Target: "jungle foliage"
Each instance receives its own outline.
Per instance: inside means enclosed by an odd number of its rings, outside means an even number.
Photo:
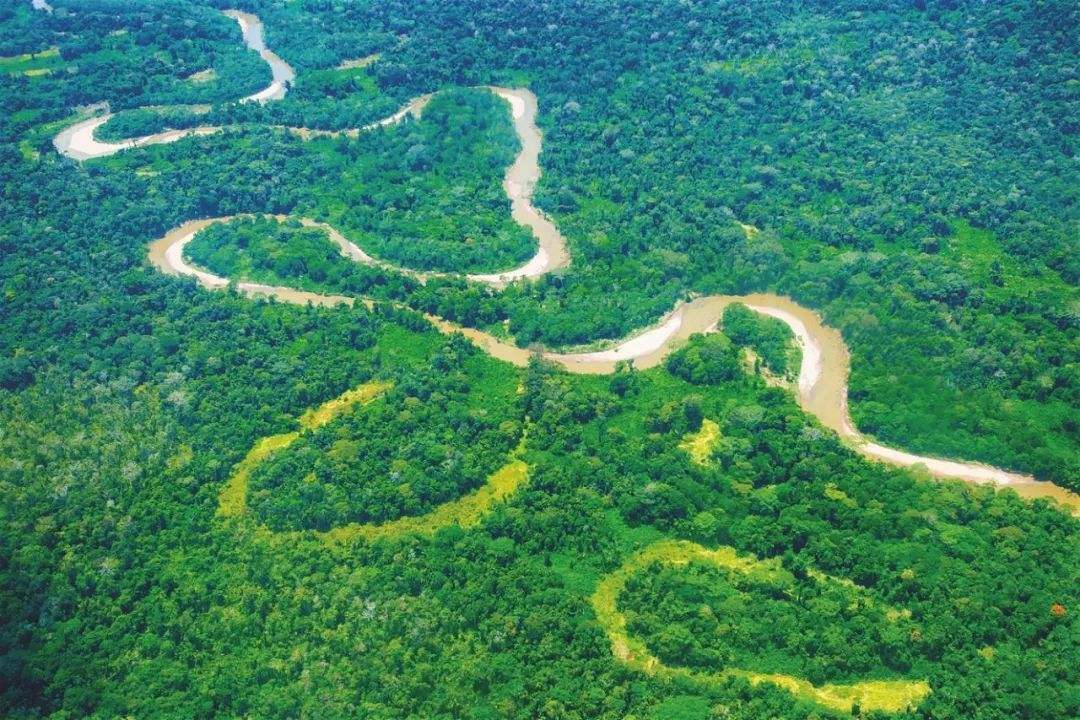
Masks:
[[[801,352],[789,327],[782,321],[753,311],[740,303],[733,303],[725,309],[722,319],[723,332],[736,344],[749,349],[756,353],[769,371],[781,377],[795,377],[798,373],[801,357]]]
[[[567,375],[536,360],[525,369],[503,366],[398,306],[298,307],[199,288],[192,280],[161,275],[145,261],[147,244],[187,219],[246,213],[308,217],[331,224],[373,255],[412,267],[492,272],[531,256],[534,240],[511,220],[501,178],[517,147],[505,102],[480,89],[441,92],[420,119],[354,137],[306,141],[270,125],[348,128],[380,118],[417,93],[495,83],[528,86],[539,98],[544,147],[537,200],[569,238],[570,268],[498,293],[455,279],[418,281],[344,260],[320,232],[263,218],[211,228],[189,248],[220,273],[370,297],[553,346],[615,338],[653,322],[689,293],[786,292],[841,330],[852,351],[851,408],[859,428],[909,450],[993,462],[1077,488],[1080,469],[1075,37],[1080,9],[1065,0],[995,3],[943,0],[565,3],[546,0],[420,0],[378,3],[242,1],[265,21],[268,44],[299,71],[287,100],[262,106],[235,102],[269,82],[269,72],[216,1],[53,0],[50,14],[13,0],[0,6],[0,378],[0,714],[14,718],[212,717],[529,718],[840,718],[776,686],[732,678],[705,686],[641,673],[618,661],[589,601],[598,581],[650,542],[673,537],[775,561],[792,580],[779,590],[695,565],[645,569],[619,599],[633,634],[669,664],[716,674],[731,665],[829,679],[925,677],[933,692],[903,718],[1050,719],[1080,717],[1080,534],[1076,520],[1050,504],[868,463],[800,410],[790,393],[744,371],[739,347],[748,343],[776,370],[787,346],[776,325],[737,317],[722,332],[693,339],[662,367],[598,377]],[[523,437],[528,480],[472,527],[326,546],[311,530],[348,520],[411,517],[474,489]],[[248,496],[252,518],[219,518],[218,493],[257,439],[294,430],[304,412],[374,378],[395,383],[388,395],[312,433],[261,469]],[[103,101],[119,112],[105,135],[141,134],[197,120],[179,107],[202,103],[225,132],[79,164],[55,154],[51,137]],[[707,419],[719,429],[703,463],[682,448]],[[267,541],[261,523],[298,531],[289,542]],[[380,54],[367,68],[335,70],[342,59]],[[312,471],[323,496],[305,496]]]
[[[474,490],[507,461],[508,453],[518,442],[523,424],[515,394],[517,379],[514,371],[485,357],[472,345],[457,337],[429,358],[428,366],[408,371],[383,398],[359,407],[318,430],[303,434],[297,442],[259,466],[252,474],[248,503],[257,518],[273,530],[305,528],[324,531],[351,523],[381,522],[405,515],[419,515]]]

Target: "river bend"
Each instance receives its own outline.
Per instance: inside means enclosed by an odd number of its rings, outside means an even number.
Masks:
[[[794,391],[800,406],[867,458],[903,467],[920,467],[932,476],[1009,487],[1026,498],[1051,497],[1075,513],[1080,512],[1080,495],[1048,482],[984,464],[917,455],[880,444],[860,434],[851,419],[846,398],[851,356],[839,332],[823,323],[819,315],[788,298],[764,292],[738,296],[720,295],[697,297],[678,305],[656,324],[606,348],[587,352],[544,351],[543,356],[572,373],[611,374],[619,361],[632,361],[640,370],[655,366],[693,334],[715,330],[727,305],[737,302],[787,323],[802,350],[802,360]],[[532,204],[533,191],[540,178],[541,133],[535,123],[538,102],[528,89],[488,88],[507,102],[522,148],[506,173],[503,184],[514,220],[531,231],[537,240],[537,254],[521,266],[498,273],[467,275],[467,279],[499,288],[511,282],[536,278],[571,263],[565,239],[555,224]],[[108,120],[108,115],[78,123],[61,132],[53,141],[59,152],[79,161],[109,155],[126,149],[176,141],[182,138],[216,132],[222,128],[207,126],[165,132],[115,143],[94,140],[94,131]],[[230,218],[190,220],[149,245],[149,261],[162,272],[192,277],[209,290],[227,288],[230,281],[189,264],[182,252],[198,231],[212,223]],[[261,22],[253,14],[227,11],[240,25],[246,43],[272,67],[273,83],[242,101],[267,102],[283,98],[294,75],[292,69],[264,45]],[[442,332],[460,332],[493,357],[524,367],[531,352],[474,328],[466,328],[440,317],[426,316]],[[242,281],[234,285],[241,292],[298,304],[330,305],[369,300]],[[403,268],[373,257],[328,225],[303,217],[302,223],[323,228],[345,257],[424,280],[444,274]],[[394,114],[361,128],[338,131],[283,128],[305,139],[341,135],[354,137],[420,115],[431,94],[411,101]]]

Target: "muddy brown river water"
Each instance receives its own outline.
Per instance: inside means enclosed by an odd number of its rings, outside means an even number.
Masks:
[[[921,468],[932,476],[1011,488],[1025,498],[1052,498],[1074,513],[1080,513],[1080,495],[1048,482],[980,463],[921,456],[881,445],[862,435],[852,423],[846,399],[851,357],[840,333],[823,323],[819,315],[786,297],[763,292],[739,296],[721,295],[698,297],[681,304],[652,326],[607,348],[582,352],[543,351],[544,356],[574,374],[611,374],[619,361],[632,360],[638,369],[654,367],[692,335],[715,329],[726,306],[737,301],[756,311],[779,319],[790,327],[802,350],[802,362],[794,391],[800,406],[865,457],[898,466]],[[507,101],[522,148],[505,175],[503,184],[514,220],[531,231],[537,240],[537,253],[524,265],[500,272],[468,275],[469,280],[498,288],[515,281],[528,280],[571,264],[566,241],[556,225],[532,204],[533,191],[540,178],[541,133],[536,124],[538,101],[529,90],[492,87],[491,91]],[[107,120],[108,116],[88,120],[63,131],[53,142],[60,152],[81,161],[135,147],[176,141],[184,137],[215,132],[220,128],[206,127],[162,133],[117,143],[101,143],[93,139],[93,131]],[[231,281],[188,263],[182,252],[198,231],[210,224],[231,218],[190,220],[149,245],[149,261],[167,274],[191,276],[208,289],[226,289]],[[258,17],[237,11],[227,12],[241,24],[246,44],[258,51],[274,70],[273,84],[245,100],[270,101],[282,98],[294,76],[290,67],[264,46]],[[531,352],[477,329],[463,327],[430,314],[426,317],[443,332],[460,332],[493,357],[521,366],[527,365]],[[272,297],[288,303],[325,305],[371,303],[368,299],[315,293],[288,287],[238,281],[233,284],[243,294]],[[332,227],[304,218],[303,223],[324,228],[346,258],[414,276],[422,281],[442,274],[416,271],[373,258]],[[423,95],[392,115],[360,129],[337,131],[285,128],[304,138],[340,135],[354,136],[419,116],[432,95]]]
[[[54,139],[53,144],[59,153],[80,161],[110,155],[130,148],[169,143],[188,137],[206,135],[219,131],[219,126],[203,126],[173,130],[116,142],[98,141],[94,133],[112,117],[112,113],[90,118],[65,128]],[[291,82],[295,79],[295,72],[287,63],[265,46],[263,26],[260,19],[253,14],[236,10],[228,10],[223,13],[238,22],[245,44],[251,49],[259,53],[271,70],[272,80],[268,87],[240,100],[243,102],[265,102],[283,99]]]

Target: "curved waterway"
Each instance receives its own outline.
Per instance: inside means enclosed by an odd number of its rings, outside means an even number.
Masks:
[[[61,131],[54,139],[54,145],[61,154],[80,161],[110,155],[130,148],[174,142],[186,137],[211,134],[221,129],[217,126],[202,126],[168,131],[115,142],[104,142],[94,139],[95,132],[113,116],[109,113],[79,122]],[[247,47],[259,53],[270,68],[273,80],[266,88],[244,98],[240,102],[265,102],[283,99],[291,82],[295,79],[295,72],[288,64],[266,46],[264,40],[264,29],[260,19],[253,14],[236,10],[227,10],[222,13],[235,20],[240,27],[243,39]]]
[[[693,334],[713,331],[728,304],[745,303],[750,309],[780,319],[791,328],[803,352],[795,392],[800,405],[866,457],[904,467],[920,466],[933,476],[1010,487],[1025,498],[1050,497],[1075,511],[1080,510],[1080,496],[1054,484],[979,463],[961,462],[916,455],[881,445],[864,437],[852,424],[847,404],[847,382],[850,365],[850,354],[839,332],[823,323],[819,315],[786,297],[768,293],[742,295],[717,295],[696,298],[679,306],[652,327],[607,349],[580,353],[542,352],[545,358],[576,374],[607,374],[613,372],[617,362],[631,360],[642,370],[658,365]],[[183,249],[200,229],[229,217],[186,222],[150,245],[149,260],[164,273],[194,277],[207,289],[223,289],[231,281],[191,265],[183,256]],[[465,327],[431,314],[425,317],[444,333],[460,332],[491,356],[522,367],[527,365],[532,352],[476,329]],[[321,305],[352,304],[358,299],[341,295],[328,295],[288,287],[238,281],[235,289],[248,295],[273,297],[284,302]],[[362,262],[372,261],[362,250],[331,227],[303,218],[304,225],[322,227],[344,256]]]
[[[537,250],[533,257],[519,267],[495,273],[465,275],[469,281],[500,287],[512,281],[537,277],[570,264],[564,238],[548,217],[532,205],[532,195],[540,174],[539,165],[541,134],[535,123],[537,104],[536,96],[527,90],[490,87],[489,89],[508,103],[521,146],[519,153],[504,175],[503,188],[511,202],[511,213],[514,220],[531,230],[537,241]],[[151,245],[150,260],[163,271],[195,277],[208,289],[228,286],[228,281],[190,265],[183,259],[183,250],[198,231],[215,222],[227,222],[232,216],[196,220],[185,223]],[[436,277],[449,277],[454,274],[405,268],[373,257],[332,227],[308,218],[299,218],[304,225],[323,229],[345,257],[354,261],[409,275],[423,282]],[[285,128],[306,139],[334,135],[355,135],[399,122],[408,116],[419,116],[431,96],[424,96],[411,102],[391,116],[359,129],[335,131],[321,131],[302,128]],[[347,300],[339,296],[328,296],[282,287],[242,282],[236,285],[241,291],[274,296],[292,302],[335,303]],[[150,138],[138,138],[136,146],[155,144]],[[285,216],[275,216],[281,222]]]
[[[1007,487],[1028,498],[1053,498],[1076,513],[1080,511],[1080,496],[1056,485],[984,464],[922,456],[881,445],[860,433],[851,420],[846,399],[851,356],[839,332],[823,323],[819,315],[789,298],[768,293],[702,296],[680,304],[653,326],[605,349],[585,352],[542,351],[543,357],[576,374],[608,374],[619,361],[632,361],[640,370],[655,366],[693,334],[714,331],[726,306],[734,302],[744,303],[754,311],[777,318],[789,326],[802,349],[802,362],[794,390],[800,406],[867,458],[903,467],[919,467],[932,476]],[[537,254],[524,265],[501,273],[469,275],[468,280],[499,287],[513,281],[534,278],[570,264],[567,245],[557,226],[532,204],[533,190],[540,177],[541,134],[536,125],[537,101],[533,93],[522,89],[488,88],[508,102],[522,149],[504,177],[504,189],[511,203],[513,220],[532,231],[538,242]],[[225,289],[231,282],[188,263],[182,251],[199,230],[226,217],[188,221],[149,245],[149,260],[162,272],[193,277],[207,289]],[[113,144],[94,141],[92,130],[107,120],[107,115],[67,129],[54,141],[59,151],[80,161],[130,148],[175,141],[182,137],[217,131],[215,126],[173,131]],[[425,315],[441,332],[460,332],[492,356],[519,366],[527,365],[531,352],[474,328],[467,328],[437,316]],[[369,299],[314,293],[293,288],[240,281],[233,285],[241,292],[298,304],[372,304]],[[323,227],[345,257],[426,280],[442,274],[408,269],[373,258],[330,226],[303,218],[304,225]],[[360,134],[419,115],[432,95],[423,95],[390,116],[362,128],[339,131],[286,128],[304,138]],[[262,44],[262,24],[251,14],[229,11],[241,25],[246,42],[270,63],[277,57]],[[291,78],[275,72],[273,85],[245,100],[261,101],[281,99]]]
[[[242,99],[241,102],[263,102],[283,99],[291,82],[295,79],[295,70],[267,47],[264,40],[264,29],[260,19],[254,14],[237,10],[225,10],[224,14],[238,22],[245,43],[250,49],[255,50],[271,69],[272,81],[266,88]]]

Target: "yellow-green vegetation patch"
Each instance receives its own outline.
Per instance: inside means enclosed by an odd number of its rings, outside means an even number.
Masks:
[[[352,406],[369,402],[382,394],[390,388],[390,383],[382,382],[369,382],[348,391],[314,409],[306,411],[300,418],[299,422],[302,427],[309,430],[313,430],[325,425]]]
[[[381,53],[375,53],[364,57],[344,60],[338,65],[336,69],[341,70],[347,70],[359,68],[364,68],[374,63],[381,57]]]
[[[459,499],[444,504],[423,515],[407,517],[381,523],[352,524],[312,533],[330,544],[345,542],[359,538],[370,540],[398,537],[409,534],[430,535],[442,528],[453,525],[464,527],[474,526],[495,504],[515,492],[528,477],[528,465],[518,458],[526,443],[523,437],[508,463],[488,477],[484,485]],[[301,437],[300,430],[266,437],[257,441],[241,462],[237,464],[231,476],[219,495],[218,514],[223,517],[238,517],[246,514],[248,486],[252,471],[272,455],[288,447]],[[372,402],[391,387],[390,383],[373,381],[354,388],[331,400],[305,412],[297,421],[303,430],[312,431],[324,426],[353,406]],[[277,538],[296,538],[304,531],[273,532],[262,527],[261,531]]]
[[[697,432],[688,434],[679,445],[679,448],[685,451],[690,455],[693,462],[699,465],[709,465],[712,452],[720,441],[720,426],[713,420],[706,418],[702,420],[700,428]]]
[[[212,68],[208,68],[189,75],[186,79],[189,82],[197,84],[206,83],[216,79],[216,71]]]
[[[743,75],[755,75],[763,72],[776,70],[779,66],[778,58],[766,55],[759,55],[743,59],[718,61],[709,62],[704,65],[705,73],[714,74],[720,72],[725,72]]]
[[[272,454],[287,447],[299,438],[299,431],[265,437],[259,440],[240,463],[236,467],[232,475],[219,496],[218,514],[225,517],[233,517],[241,515],[246,511],[246,497],[251,471]]]
[[[187,466],[192,461],[194,454],[192,446],[188,444],[180,444],[176,451],[166,462],[167,467],[171,470],[177,470]]]
[[[0,72],[8,74],[21,74],[29,76],[39,76],[50,72],[63,64],[57,47],[51,47],[40,52],[4,57],[0,57]]]
[[[814,51],[808,47],[794,47],[786,49],[779,49],[768,52],[741,58],[706,62],[703,66],[705,73],[712,75],[719,73],[728,73],[743,76],[757,76],[775,74],[781,71],[785,64],[808,62],[814,58]]]
[[[747,239],[752,239],[756,237],[761,233],[760,229],[753,225],[740,222],[738,224],[743,231]]]
[[[761,560],[748,555],[739,555],[734,548],[724,546],[711,550],[693,542],[678,540],[661,540],[630,557],[623,565],[600,580],[590,600],[599,622],[611,642],[613,656],[633,669],[668,680],[681,679],[705,685],[717,683],[728,677],[742,677],[754,685],[766,682],[782,687],[796,696],[842,712],[850,712],[855,705],[866,711],[899,712],[915,706],[931,691],[927,681],[895,680],[877,680],[846,684],[827,684],[818,687],[805,679],[791,675],[757,672],[733,667],[713,673],[669,666],[651,652],[642,640],[629,636],[626,617],[618,608],[619,596],[632,576],[654,564],[684,566],[692,562],[709,564],[752,577],[758,581],[781,582],[787,574],[777,559]],[[820,573],[818,580],[831,578]]]
[[[848,507],[854,507],[858,504],[834,483],[828,483],[825,487],[823,491],[824,496],[829,499],[842,504]]]
[[[218,514],[227,518],[241,515],[247,510],[246,499],[248,484],[252,471],[272,454],[289,446],[301,436],[297,431],[261,438],[237,466],[219,496]],[[328,423],[349,408],[359,403],[370,402],[386,391],[391,385],[385,382],[373,381],[349,390],[337,397],[313,409],[307,411],[299,418],[299,424],[306,430],[314,430]]]
[[[464,527],[476,526],[480,520],[498,502],[515,492],[528,477],[528,465],[516,457],[491,475],[483,486],[457,500],[446,503],[423,515],[401,518],[383,523],[351,524],[316,534],[329,543],[345,542],[359,538],[370,540],[397,537],[410,534],[431,535],[440,529],[453,525]]]

